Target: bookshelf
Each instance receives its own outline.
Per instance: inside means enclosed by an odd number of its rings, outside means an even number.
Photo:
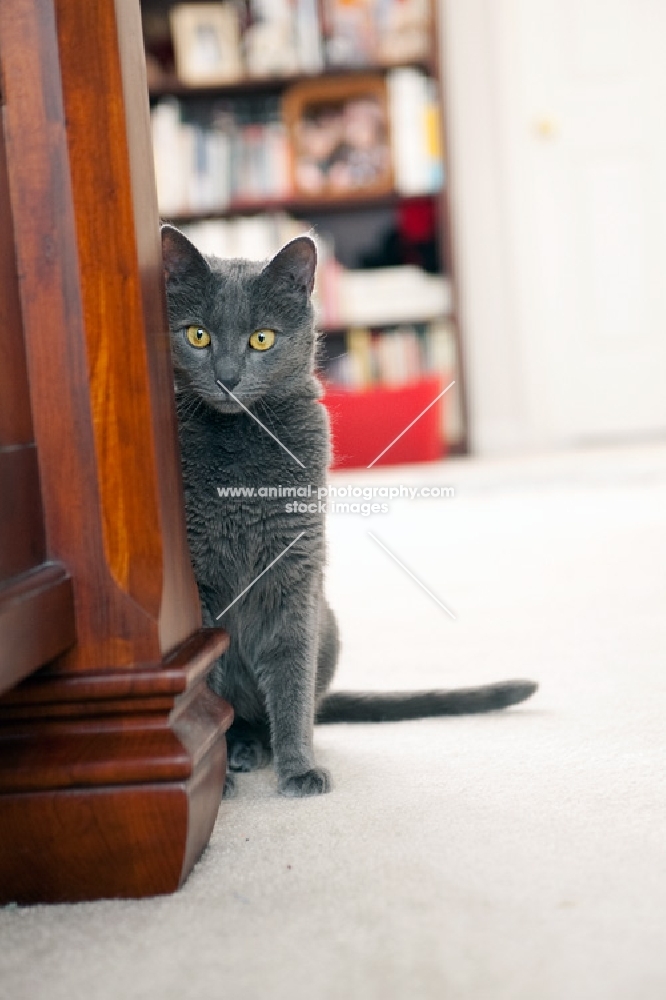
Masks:
[[[322,340],[319,361],[337,441],[350,440],[349,421],[363,435],[358,415],[379,424],[390,413],[408,411],[420,394],[456,379],[435,422],[436,445],[410,430],[398,455],[387,454],[384,462],[430,460],[436,455],[467,452],[467,428],[460,330],[456,314],[444,114],[444,86],[439,57],[439,10],[435,0],[396,0],[396,4],[323,0],[294,0],[269,4],[261,0],[224,0],[219,4],[174,3],[169,0],[141,0],[161,216],[184,230],[203,251],[224,256],[267,257],[299,232],[315,231],[320,255],[316,294]],[[341,161],[316,152],[338,125],[337,114],[361,137],[357,149],[351,140]],[[265,75],[256,76],[257,50],[265,53],[272,34],[282,41],[282,52],[267,57]],[[393,5],[406,22],[381,35],[378,10],[386,17]],[[191,41],[196,30],[201,38],[223,33],[196,57]],[[405,292],[394,312],[386,298],[394,284]],[[291,17],[296,57],[288,54],[285,17]],[[377,32],[367,51],[348,53],[364,43],[366,29]],[[337,454],[338,466],[359,464],[351,454]],[[375,316],[366,304],[383,303]],[[173,166],[180,156],[187,164],[179,170]],[[372,440],[381,430],[367,427]],[[227,54],[216,66],[214,55]],[[364,305],[357,316],[353,302]]]
[[[324,198],[303,200],[297,197],[248,199],[234,201],[227,206],[195,211],[177,211],[169,214],[169,220],[175,225],[230,218],[241,216],[283,211],[299,216],[356,212],[361,209],[384,208],[395,208],[399,203],[414,200],[419,196],[410,197],[393,192],[380,195],[351,195],[333,200]]]
[[[249,77],[226,83],[210,84],[184,84],[174,72],[163,72],[149,84],[151,101],[170,96],[179,97],[215,98],[220,97],[238,97],[256,93],[282,92],[295,84],[310,80],[315,76],[319,78],[338,78],[341,74],[349,77],[366,74],[369,69],[374,72],[385,73],[396,67],[392,64],[373,63],[369,66],[350,66],[342,68],[325,68],[317,73],[300,72],[283,76]],[[428,58],[411,59],[406,64],[422,70],[432,76],[434,63]],[[145,0],[141,0],[144,8],[152,6]]]

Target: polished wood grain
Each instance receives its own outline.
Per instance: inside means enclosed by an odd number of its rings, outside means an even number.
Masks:
[[[151,369],[168,367],[161,267],[140,272],[137,241],[143,222],[135,217],[116,15],[133,9],[128,3],[56,3],[19,0],[0,11],[6,103],[4,111],[8,164],[34,420],[43,493],[50,498],[45,510],[48,545],[54,558],[67,558],[76,591],[78,643],[53,669],[116,668],[156,658],[200,625],[198,601],[184,541],[182,495],[175,442],[173,394],[166,391],[167,375],[156,385]],[[152,281],[162,341],[147,336],[141,283]],[[157,212],[153,193],[152,239],[158,252]],[[148,108],[144,80],[133,101]],[[169,573],[163,571],[164,546],[170,550]],[[81,39],[86,38],[86,60],[81,59]],[[31,79],[41,83],[42,89],[24,86]],[[150,158],[145,160],[142,172],[152,171]],[[163,591],[174,594],[164,608]],[[141,55],[140,33],[132,39]],[[59,488],[64,477],[70,489]]]
[[[11,5],[0,5],[0,30],[5,102],[3,110],[11,198],[35,433],[37,438],[48,547],[54,557],[67,563],[73,579],[77,609],[78,642],[70,654],[53,665],[60,670],[121,667],[139,660],[155,660],[160,652],[155,629],[149,628],[158,611],[157,587],[138,589],[146,604],[136,600],[115,580],[104,547],[102,493],[104,483],[99,482],[89,378],[94,363],[107,367],[104,357],[88,358],[80,273],[77,223],[73,205],[55,18],[52,3],[19,0]],[[157,517],[154,483],[150,476],[150,445],[147,441],[149,474],[135,483],[136,493],[145,501],[147,520],[154,525]],[[159,569],[160,553],[148,528],[148,550]],[[118,458],[116,482],[121,486],[125,471],[122,448]],[[141,542],[139,557],[128,553],[128,563],[147,565]],[[110,401],[109,421],[117,424],[118,400]],[[112,292],[103,281],[97,291],[101,299]],[[98,74],[91,74],[91,84],[104,85]],[[113,272],[129,265],[119,259]],[[118,517],[127,524],[119,503]],[[127,568],[124,579],[137,575]],[[139,330],[135,350],[141,350]]]
[[[219,630],[200,630],[176,652],[167,668],[144,669],[129,711],[112,696],[121,688],[132,689],[132,675],[128,671],[122,684],[92,684],[93,699],[86,718],[56,714],[68,703],[73,710],[80,705],[73,690],[60,689],[59,699],[39,702],[39,682],[35,678],[29,686],[33,702],[23,699],[23,711],[32,707],[32,721],[4,716],[0,728],[0,899],[24,902],[82,900],[111,896],[144,896],[174,891],[181,885],[209,839],[221,797],[226,769],[225,732],[234,717],[230,706],[212,693],[204,681],[211,658],[225,650],[229,638]],[[157,689],[170,691],[157,710],[150,693]]]
[[[211,796],[216,796],[225,776],[226,749],[223,742],[219,752],[211,753],[191,779],[185,781],[50,792],[27,792],[0,798],[0,826],[14,853],[0,852],[0,881],[5,899],[16,899],[24,903],[85,901],[102,897],[139,897],[171,892],[181,886],[211,836],[215,813],[210,810]],[[76,869],[76,879],[71,878],[73,865]]]
[[[45,541],[36,450],[34,444],[12,447],[0,448],[0,532],[0,580],[7,580],[36,566],[45,559]]]
[[[136,247],[141,285],[141,303],[147,339],[151,346],[148,356],[149,391],[153,422],[161,431],[155,438],[155,459],[158,472],[158,500],[162,530],[163,585],[159,621],[160,642],[163,649],[169,649],[195,626],[191,609],[199,606],[186,543],[182,489],[179,463],[173,461],[177,450],[177,428],[173,394],[173,378],[163,276],[162,253],[154,169],[145,59],[142,41],[141,13],[138,0],[116,0],[117,31],[128,150],[131,195],[134,214]]]
[[[39,667],[73,645],[75,638],[73,591],[71,580],[63,565],[47,561],[46,542],[36,446],[34,440],[14,238],[13,215],[9,188],[4,132],[0,130],[0,695]]]
[[[130,670],[62,675],[41,673],[6,695],[0,704],[0,722],[4,719],[11,706],[61,705],[65,706],[83,702],[93,708],[94,714],[99,714],[102,703],[122,699],[142,699],[150,697],[172,697],[182,694],[194,685],[209,668],[211,660],[221,655],[228,646],[228,637],[222,629],[201,629],[192,635],[185,643],[173,650],[157,664],[134,664]]]
[[[63,109],[67,124],[67,146],[76,232],[83,345],[87,359],[91,420],[101,518],[101,535],[106,565],[117,589],[155,618],[159,615],[162,573],[153,571],[162,559],[152,420],[148,384],[148,354],[141,303],[124,108],[118,46],[114,41],[116,12],[112,3],[74,3],[56,0],[55,11],[61,66]],[[96,130],[96,142],[91,144],[88,131],[91,122],[105,122],[106,128]],[[80,57],[82,37],[86,39],[85,59]],[[200,624],[194,615],[190,629]]]
[[[0,333],[0,401],[13,378],[10,403],[0,404],[0,566],[8,576],[0,591],[0,681],[40,668],[0,698],[0,901],[74,900],[171,892],[181,884],[210,836],[222,793],[226,762],[225,735],[233,710],[209,691],[205,676],[229,643],[223,630],[204,629],[186,539],[138,0],[14,0],[0,4],[0,65],[2,69],[0,184],[0,294],[6,327]],[[14,356],[7,330],[18,333]]]
[[[229,640],[217,630],[201,631],[185,646],[183,653],[187,657],[189,645],[195,647],[200,669],[192,671],[171,671],[187,683],[173,685],[171,694],[156,704],[147,687],[145,695],[135,694],[129,711],[126,703],[105,696],[101,688],[87,705],[87,716],[81,717],[77,711],[82,703],[72,700],[72,692],[62,692],[70,701],[31,704],[33,726],[28,725],[28,718],[17,719],[5,714],[0,732],[0,789],[18,792],[186,780],[193,776],[201,762],[221,737],[219,722],[230,723],[231,709],[208,689],[205,682],[208,653],[224,651]],[[74,710],[69,717],[60,711],[68,705]],[[163,671],[157,668],[153,672],[156,679]],[[103,716],[104,724],[100,726],[97,713]],[[32,691],[38,694],[38,685],[32,684]]]
[[[64,567],[57,563],[45,563],[32,571],[22,574],[0,587],[0,694],[9,689],[42,665],[73,645],[76,635],[72,581]]]
[[[4,249],[0,256],[0,370],[2,381],[2,391],[0,395],[0,448],[30,445],[33,441],[33,434],[28,391],[28,382],[17,276],[11,206],[9,194],[4,136],[0,128],[0,246]]]

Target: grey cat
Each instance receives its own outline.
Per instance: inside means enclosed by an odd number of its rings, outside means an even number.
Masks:
[[[218,496],[218,487],[318,487],[325,484],[329,455],[329,426],[315,372],[316,334],[311,299],[316,263],[315,243],[306,236],[291,241],[269,263],[204,257],[180,231],[165,224],[162,235],[189,543],[206,625],[223,625],[230,635],[230,647],[211,671],[209,685],[234,706],[235,720],[228,734],[228,772],[251,771],[275,760],[279,793],[292,797],[326,793],[331,786],[329,773],[314,762],[313,727],[315,722],[388,721],[493,710],[523,701],[537,689],[531,681],[513,681],[468,690],[397,694],[327,693],[337,662],[339,646],[337,623],[324,595],[323,573],[325,560],[324,515],[310,497],[299,513],[287,512],[284,500],[247,496]],[[228,773],[225,794],[234,794],[234,777]]]

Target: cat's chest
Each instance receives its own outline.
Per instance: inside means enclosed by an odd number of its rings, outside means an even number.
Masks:
[[[181,447],[189,540],[195,563],[201,562],[200,573],[204,575],[212,552],[228,566],[235,564],[244,568],[269,561],[274,549],[279,552],[302,530],[314,541],[322,536],[324,515],[318,492],[324,482],[327,453],[327,428],[316,404],[308,418],[297,421],[299,414],[288,414],[291,421],[274,419],[270,429],[249,420],[181,428]]]
[[[328,446],[328,430],[322,407],[315,403],[305,406],[295,403],[290,409],[263,414],[263,421],[244,414],[233,420],[219,422],[213,421],[182,427],[181,432],[181,448],[186,491],[200,495],[203,491],[208,495],[226,499],[272,496],[282,488],[309,486],[316,488],[325,482]]]
[[[191,493],[227,499],[272,496],[282,488],[309,486],[316,487],[325,480],[325,456],[308,441],[296,438],[283,430],[279,438],[249,428],[241,434],[229,435],[208,433],[199,437],[185,437],[181,441],[183,468],[186,490]],[[305,455],[306,461],[299,457],[297,451]]]

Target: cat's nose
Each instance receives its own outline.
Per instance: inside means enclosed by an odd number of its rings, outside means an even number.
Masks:
[[[217,379],[217,385],[226,392],[234,390],[240,380],[238,374],[221,372]]]

